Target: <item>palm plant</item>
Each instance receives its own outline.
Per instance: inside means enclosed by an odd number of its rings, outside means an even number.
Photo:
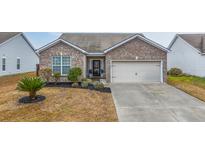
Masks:
[[[17,89],[21,91],[25,91],[29,92],[29,96],[31,99],[35,99],[36,97],[36,92],[43,88],[45,84],[44,80],[43,80],[39,77],[23,77],[25,78],[21,79],[21,81],[19,81],[17,85]]]

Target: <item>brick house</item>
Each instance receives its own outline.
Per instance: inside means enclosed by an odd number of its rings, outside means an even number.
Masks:
[[[108,82],[116,83],[141,82],[166,82],[167,66],[167,53],[168,49],[158,44],[147,38],[143,34],[135,33],[63,33],[58,39],[44,46],[38,50],[40,57],[40,68],[52,68],[52,71],[61,73],[62,77],[67,75],[70,68],[75,67],[80,67],[83,71],[83,77],[99,79],[104,79]]]

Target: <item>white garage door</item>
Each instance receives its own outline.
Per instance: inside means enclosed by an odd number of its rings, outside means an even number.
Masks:
[[[143,83],[150,82],[160,82],[161,80],[161,63],[159,62],[150,62],[144,61],[146,62],[128,61],[121,61],[117,62],[112,62],[112,82],[115,83],[124,83],[139,82]]]

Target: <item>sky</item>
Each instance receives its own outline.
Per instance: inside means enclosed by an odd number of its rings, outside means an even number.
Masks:
[[[24,33],[29,40],[36,49],[37,49],[58,38],[62,33],[58,32],[28,32]],[[167,47],[173,38],[176,33],[172,32],[144,32],[143,34],[148,38],[166,47]]]

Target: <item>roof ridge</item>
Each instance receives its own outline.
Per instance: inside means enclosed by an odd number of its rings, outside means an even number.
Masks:
[[[67,41],[79,47],[88,52],[94,52],[99,53],[99,52],[103,53],[103,51],[117,44],[126,40],[135,35],[140,35],[144,37],[144,35],[139,33],[114,33],[108,32],[104,33],[100,32],[86,32],[82,33],[78,32],[79,33],[70,32],[72,33],[63,33],[59,38]]]
[[[122,45],[138,37],[140,39],[158,48],[159,48],[164,51],[169,51],[169,49],[149,39],[145,37],[138,34],[134,34],[136,35],[133,35],[115,44],[114,44],[108,48],[105,49],[100,52],[101,54],[105,54],[109,51]],[[67,44],[83,52],[84,53],[88,54],[90,53],[95,54],[93,53],[98,54],[97,52],[91,52],[87,50],[86,50],[81,47],[77,45],[72,42],[69,41],[62,38],[59,38],[50,43],[38,49],[39,53],[43,51],[53,45],[54,45],[60,41],[62,41]]]

